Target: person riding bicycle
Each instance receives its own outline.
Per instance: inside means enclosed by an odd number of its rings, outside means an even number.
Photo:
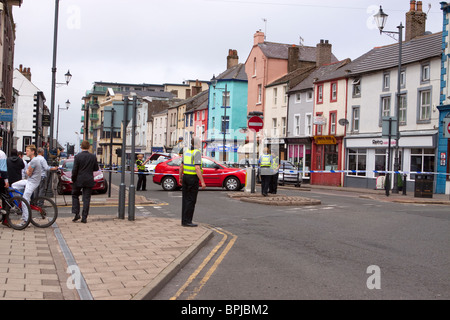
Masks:
[[[42,167],[40,162],[38,158],[36,158],[37,154],[37,149],[35,145],[30,145],[26,147],[26,154],[31,160],[28,166],[27,173],[28,179],[21,180],[16,182],[12,184],[12,188],[19,190],[25,189],[23,196],[29,203],[33,193],[39,185],[41,181]],[[22,217],[24,221],[28,221],[28,211],[25,206],[23,209],[23,215]]]

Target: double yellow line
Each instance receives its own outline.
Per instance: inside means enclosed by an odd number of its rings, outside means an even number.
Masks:
[[[216,246],[203,261],[186,282],[177,292],[170,300],[177,300],[180,296],[186,289],[199,275],[202,271],[225,244],[230,236],[231,238],[225,248],[205,275],[200,281],[198,285],[188,297],[187,300],[193,300],[211,277],[230,250],[233,246],[237,238],[237,236],[227,231],[222,230],[222,231],[216,228],[210,228],[223,236],[220,242]]]

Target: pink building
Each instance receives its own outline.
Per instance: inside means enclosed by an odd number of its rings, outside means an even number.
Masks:
[[[331,45],[323,45],[323,42],[316,47],[300,46],[270,42],[265,41],[265,36],[263,32],[257,31],[254,35],[254,44],[245,64],[245,68],[248,79],[248,112],[259,111],[264,113],[266,85],[299,68],[308,67],[320,66],[324,64],[338,61],[331,51]]]

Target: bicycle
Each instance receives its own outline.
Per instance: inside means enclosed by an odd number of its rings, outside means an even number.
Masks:
[[[22,230],[26,228],[30,224],[31,218],[31,207],[28,201],[21,196],[12,196],[11,194],[4,192],[6,193],[1,193],[2,203],[0,207],[1,217],[0,215],[0,220],[2,223],[5,218],[7,223],[12,229],[18,230]],[[27,221],[23,220],[23,205],[26,205],[28,212],[28,217]],[[3,208],[3,204],[5,204],[5,208]]]
[[[30,222],[35,226],[41,228],[45,228],[51,226],[56,220],[58,216],[58,209],[56,203],[50,198],[43,196],[39,196],[37,197],[32,197],[32,198],[29,204],[30,208],[29,212]],[[18,197],[13,194],[15,193],[20,195],[18,196],[23,199],[23,193],[13,188],[8,188],[9,196],[13,198]]]

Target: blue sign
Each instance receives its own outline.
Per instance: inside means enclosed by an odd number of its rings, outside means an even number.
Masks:
[[[12,109],[0,109],[0,121],[5,122],[13,122],[13,114],[14,110]]]

